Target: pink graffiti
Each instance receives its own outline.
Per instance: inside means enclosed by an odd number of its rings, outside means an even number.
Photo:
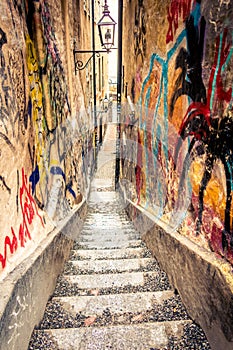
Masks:
[[[193,0],[171,0],[170,4],[167,8],[167,17],[169,25],[168,31],[166,37],[166,41],[167,45],[170,41],[173,41],[175,33],[178,28],[179,20],[182,16],[182,20],[185,21],[185,19],[189,16],[191,9],[191,7]]]
[[[22,185],[19,192],[20,202],[20,207],[22,215],[22,222],[19,227],[18,233],[18,237],[17,237],[13,228],[11,226],[11,231],[12,237],[6,236],[4,242],[4,253],[0,255],[0,260],[3,269],[5,269],[8,252],[8,248],[12,255],[16,252],[19,246],[24,247],[26,242],[31,239],[31,234],[29,228],[36,216],[38,217],[41,224],[44,228],[44,224],[41,216],[39,215],[36,203],[32,195],[31,187],[28,183],[27,177],[24,173],[24,171],[22,168]]]

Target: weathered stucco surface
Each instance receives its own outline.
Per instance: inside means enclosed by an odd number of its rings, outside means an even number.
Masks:
[[[76,239],[85,215],[85,201],[88,195],[94,164],[94,135],[92,106],[93,98],[92,87],[89,83],[92,66],[81,73],[76,72],[73,52],[75,39],[77,47],[89,48],[91,44],[91,20],[90,11],[83,2],[58,0],[25,0],[19,1],[1,0],[0,5],[0,183],[0,277],[1,284],[0,299],[0,327],[1,349],[26,349],[32,330],[42,317],[46,303],[54,288],[56,279],[61,270],[70,250],[74,233]],[[99,99],[104,97],[104,83],[97,90]],[[102,75],[106,64],[103,58],[101,70],[97,70],[97,78]],[[96,3],[96,10],[100,7],[100,3]]]
[[[39,1],[20,1],[2,0],[0,6],[1,17],[0,36],[0,150],[0,280],[4,279],[8,274],[36,249],[40,243],[78,204],[87,194],[92,166],[93,140],[93,130],[92,115],[85,110],[83,89],[80,76],[74,73],[73,39],[78,37],[77,28],[86,18],[83,7],[73,2],[43,0]],[[71,13],[80,13],[77,18],[70,16]],[[84,36],[83,42],[90,40]]]
[[[25,259],[20,265],[15,268],[13,272],[6,277],[0,287],[0,333],[1,343],[0,348],[6,350],[14,350],[18,349],[27,350],[31,334],[35,326],[38,325],[43,317],[45,307],[48,300],[54,290],[58,276],[63,268],[65,261],[68,259],[73,242],[73,233],[77,240],[86,214],[86,204],[84,201],[66,219],[59,228],[53,230],[47,237],[43,239],[38,247],[31,253],[30,258]]]
[[[129,198],[146,209],[162,222],[166,223],[201,246],[211,250],[233,263],[233,210],[232,199],[233,177],[233,117],[232,110],[233,94],[232,90],[233,78],[232,72],[233,60],[232,26],[233,6],[231,1],[179,0],[154,1],[150,0],[133,0],[125,3],[124,11],[123,40],[124,90],[134,104],[134,110],[130,109],[126,99],[122,117],[122,168],[121,175],[122,183],[127,183],[126,189]]]
[[[161,268],[165,270],[173,287],[177,290],[189,313],[193,320],[200,324],[204,331],[213,350],[231,350],[233,346],[233,317],[232,313],[233,303],[233,288],[232,269],[230,264],[176,232],[168,233],[156,223],[152,215],[138,206],[136,206],[131,202],[127,201],[127,212],[129,216],[138,230],[143,233],[143,239],[148,247],[159,262]]]
[[[233,245],[233,210],[232,199],[233,177],[233,88],[233,76],[232,72],[233,60],[233,1],[177,0],[132,0],[124,2],[123,40],[124,90],[125,97],[121,122],[121,186],[125,199],[130,201],[130,215],[144,236],[146,242],[169,276],[173,284],[178,290],[190,314],[204,329],[214,350],[231,349],[233,345],[232,283]]]
[[[225,350],[232,339],[232,278],[233,248],[232,224],[233,210],[232,200],[233,176],[232,66],[233,60],[232,34],[233,12],[231,1],[185,0],[133,0],[124,2],[124,24],[123,43],[124,85],[135,107],[135,113],[122,115],[122,155],[121,182],[128,184],[125,188],[126,194],[136,204],[150,213],[157,222],[170,228],[170,235],[163,230],[151,230],[153,236],[144,236],[151,248],[170,273],[170,277],[188,306],[191,295],[190,314],[200,322],[214,344],[217,337]],[[90,17],[82,2],[38,0],[28,1],[1,0],[0,9],[0,182],[0,276],[3,290],[1,331],[6,342],[14,343],[16,348],[22,348],[19,333],[25,336],[25,345],[30,332],[23,333],[30,321],[32,328],[41,316],[46,300],[46,294],[36,316],[31,312],[37,305],[33,298],[36,293],[52,290],[58,269],[66,255],[70,244],[65,236],[58,234],[57,225],[75,209],[87,192],[92,164],[93,138],[92,116],[85,109],[85,102],[91,104],[91,82],[81,85],[86,73],[74,75],[73,38],[78,38],[78,47],[86,46],[90,39],[90,32],[86,30]],[[50,263],[55,266],[53,277],[41,287],[41,275],[46,276]],[[196,245],[191,248],[177,243],[182,237],[191,239]],[[15,320],[7,318],[7,314],[19,318],[17,326],[8,330]],[[206,248],[205,256],[212,256],[208,263],[200,253]],[[202,267],[203,274],[198,273],[198,266]],[[171,241],[172,231],[177,239]],[[156,245],[161,248],[157,255]],[[221,267],[215,265],[216,260]]]

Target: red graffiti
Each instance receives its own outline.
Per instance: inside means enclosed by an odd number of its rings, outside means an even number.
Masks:
[[[18,241],[12,228],[11,227],[12,235],[12,242],[9,236],[7,236],[5,237],[4,246],[4,255],[0,254],[0,261],[2,265],[2,268],[5,268],[7,256],[7,246],[9,246],[10,252],[12,254],[17,251],[18,245]]]
[[[167,44],[174,39],[174,33],[175,35],[177,28],[178,30],[179,18],[182,17],[183,22],[189,16],[191,9],[191,7],[193,0],[171,0],[170,6],[168,7],[167,8],[167,17],[169,25],[168,31],[166,37],[166,42]]]
[[[230,102],[232,94],[232,90],[231,86],[226,92],[223,87],[222,76],[223,68],[230,54],[230,50],[232,45],[232,41],[227,42],[227,29],[224,29],[223,35],[217,37],[216,41],[216,45],[214,61],[211,71],[209,82],[208,94],[207,105],[210,106],[210,102],[212,94],[213,89],[215,88],[214,79],[216,74],[216,83],[215,102],[216,104],[224,101],[228,103]]]
[[[7,256],[8,252],[8,247],[11,254],[15,253],[19,246],[24,247],[27,240],[31,240],[31,235],[29,229],[29,227],[32,223],[36,215],[40,221],[42,226],[45,227],[41,216],[39,215],[36,203],[32,195],[31,187],[28,183],[27,177],[24,173],[24,171],[22,168],[22,185],[19,192],[21,213],[22,213],[22,222],[20,225],[18,233],[18,237],[17,237],[13,228],[11,226],[12,239],[8,236],[5,237],[4,246],[4,253],[0,255],[0,261],[4,269],[6,265]]]

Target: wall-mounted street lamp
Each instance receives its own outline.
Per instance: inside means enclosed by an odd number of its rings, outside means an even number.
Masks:
[[[107,112],[108,110],[109,105],[109,101],[107,97],[107,95],[105,95],[105,97],[103,101],[103,108],[104,112]]]
[[[92,45],[92,50],[77,50],[76,47],[76,42],[74,42],[74,47],[73,51],[75,68],[75,74],[76,74],[78,70],[82,70],[85,69],[90,61],[95,55],[98,57],[100,56],[100,53],[109,53],[113,47],[114,45],[115,33],[115,29],[116,23],[112,17],[110,16],[110,12],[108,8],[107,1],[108,0],[105,0],[103,15],[97,24],[100,38],[101,47],[105,49],[103,50],[95,50],[95,45]],[[77,58],[76,54],[82,54],[84,53],[92,53],[92,54],[88,59],[86,63],[84,63],[81,59]],[[94,18],[92,13],[92,18],[93,24],[94,26]],[[94,6],[93,4],[92,12],[94,13]]]
[[[107,52],[110,52],[111,48],[114,46],[115,30],[116,23],[112,17],[110,16],[110,12],[108,8],[107,1],[108,0],[105,0],[105,3],[102,17],[98,23],[98,27],[101,44],[101,46],[105,48]]]
[[[96,72],[95,57],[100,55],[100,53],[109,53],[113,49],[114,43],[115,30],[116,22],[112,18],[108,9],[107,0],[105,0],[103,15],[99,22],[97,24],[99,32],[100,37],[101,45],[104,50],[96,50],[95,47],[95,0],[91,0],[91,7],[92,29],[92,50],[77,50],[75,46],[73,50],[75,70],[76,75],[78,70],[83,70],[88,64],[93,57],[92,73],[93,85],[93,109],[94,131],[94,153],[95,165],[96,167],[97,151],[97,131],[98,127],[97,122],[96,97]],[[83,61],[77,58],[77,55],[85,53],[90,53],[92,54],[88,59],[86,63],[83,63]]]

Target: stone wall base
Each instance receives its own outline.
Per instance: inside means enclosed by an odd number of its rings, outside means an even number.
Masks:
[[[33,328],[42,320],[46,304],[49,298],[53,293],[58,275],[61,273],[65,262],[68,258],[73,242],[73,236],[80,232],[81,225],[86,214],[86,202],[83,202],[62,225],[51,232],[40,245],[33,254],[22,262],[16,269],[5,278],[0,287],[0,337],[1,341],[0,346],[0,350],[27,350]]]
[[[161,267],[167,274],[171,284],[178,292],[191,318],[202,327],[213,350],[233,350],[233,278],[231,265],[226,262],[221,258],[192,242],[187,238],[176,232],[168,233],[156,223],[151,215],[141,208],[126,199],[126,210],[128,215],[142,235],[143,240],[156,259],[157,259]]]

